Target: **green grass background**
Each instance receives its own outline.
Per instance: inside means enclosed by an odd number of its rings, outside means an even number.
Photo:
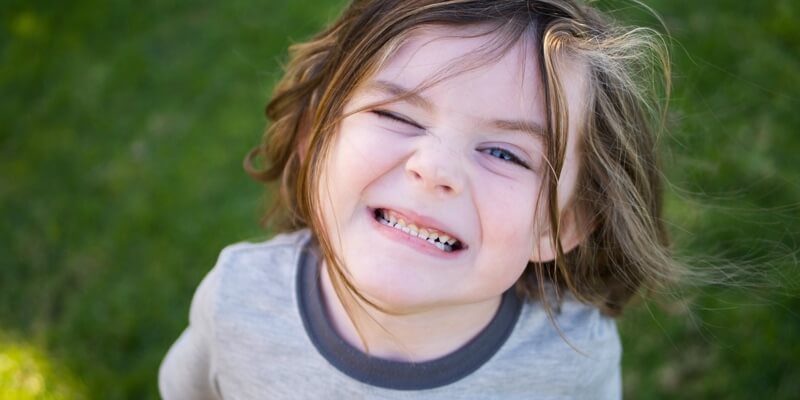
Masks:
[[[71,2],[5,0],[0,7],[0,354],[0,399],[157,399],[156,374],[161,358],[186,324],[191,293],[225,244],[267,236],[258,226],[263,190],[241,172],[242,155],[258,142],[264,125],[263,108],[288,44],[305,39],[336,15],[343,1],[77,1]],[[675,88],[670,116],[671,133],[663,138],[668,189],[667,215],[679,255],[693,259],[699,270],[727,264],[727,272],[744,271],[728,283],[687,288],[685,297],[662,306],[639,301],[620,322],[625,352],[623,361],[625,396],[638,399],[685,398],[795,398],[800,391],[800,275],[795,257],[800,241],[800,31],[800,2],[785,0],[753,2],[662,0],[646,2],[662,15],[673,37]],[[653,18],[612,3],[628,21],[654,25]]]

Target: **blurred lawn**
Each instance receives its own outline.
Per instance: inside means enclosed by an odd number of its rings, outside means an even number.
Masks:
[[[289,43],[302,40],[335,16],[343,1],[148,1],[135,2],[111,1],[4,1],[0,8],[0,205],[3,217],[0,234],[0,399],[157,398],[156,374],[159,361],[185,325],[192,292],[226,243],[266,236],[257,226],[263,192],[241,172],[241,156],[258,141],[264,124],[263,107]],[[647,2],[663,16],[675,40],[675,91],[671,115],[672,133],[663,140],[671,188],[668,194],[668,215],[679,255],[710,258],[718,265],[732,262],[748,273],[748,286],[715,285],[688,290],[688,300],[671,302],[666,308],[640,302],[623,320],[625,390],[628,398],[795,398],[800,391],[800,278],[793,255],[800,242],[800,112],[800,3],[791,0],[694,2],[661,0]],[[653,24],[652,18],[626,11],[629,20]]]

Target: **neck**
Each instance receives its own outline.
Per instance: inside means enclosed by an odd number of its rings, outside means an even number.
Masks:
[[[349,344],[373,356],[388,359],[412,362],[420,362],[432,360],[451,353],[465,344],[487,326],[497,312],[502,295],[474,303],[433,307],[400,315],[386,313],[356,298],[357,305],[350,310],[351,319],[335,292],[324,261],[320,268],[321,289],[328,313],[336,330]],[[356,320],[369,349],[365,347],[352,320]]]

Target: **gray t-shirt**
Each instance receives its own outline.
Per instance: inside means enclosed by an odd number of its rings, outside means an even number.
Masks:
[[[440,399],[520,398],[529,399],[617,399],[621,397],[620,344],[614,321],[601,315],[595,308],[567,298],[556,317],[561,336],[548,319],[540,304],[520,301],[511,290],[505,293],[497,314],[486,328],[462,348],[437,360],[415,363],[385,360],[364,354],[344,341],[332,327],[319,292],[318,259],[310,232],[303,230],[291,234],[281,235],[262,243],[232,245],[223,250],[216,265],[200,285],[192,301],[189,326],[169,351],[159,370],[159,389],[164,399],[317,399],[321,398]]]

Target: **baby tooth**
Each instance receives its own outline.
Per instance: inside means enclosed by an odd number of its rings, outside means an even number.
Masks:
[[[446,251],[452,251],[452,246],[456,243],[456,239],[432,229],[419,227],[415,224],[406,221],[392,211],[384,209],[380,218],[380,222],[393,227],[415,237],[425,240],[434,245],[441,250]]]

